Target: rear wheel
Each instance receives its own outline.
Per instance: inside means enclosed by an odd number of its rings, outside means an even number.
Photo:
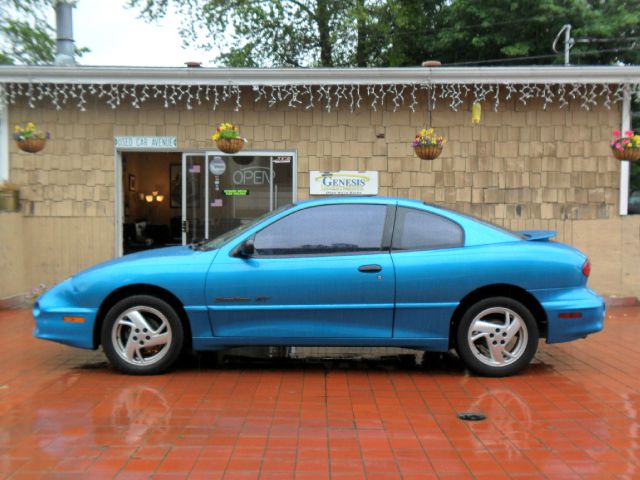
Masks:
[[[538,327],[532,314],[521,302],[505,297],[494,297],[477,302],[466,311],[457,327],[456,336],[456,350],[468,368],[481,375],[497,377],[512,375],[518,372],[529,364],[536,352],[539,338]]]
[[[182,324],[174,309],[166,302],[156,297],[145,295],[136,295],[122,300],[113,306],[106,315],[102,328],[101,337],[104,352],[112,364],[119,370],[127,374],[146,375],[161,373],[173,365],[181,352],[184,341],[184,332]]]

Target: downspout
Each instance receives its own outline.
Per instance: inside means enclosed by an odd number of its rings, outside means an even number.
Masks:
[[[74,52],[73,27],[72,20],[72,10],[75,3],[71,0],[57,0],[55,5],[56,19],[56,31],[57,35],[56,44],[56,51],[55,64],[70,66],[75,65]]]
[[[8,123],[9,119],[8,110],[8,103],[4,102],[0,98],[0,183],[9,180],[9,132]],[[0,86],[0,90],[2,90],[3,86]]]

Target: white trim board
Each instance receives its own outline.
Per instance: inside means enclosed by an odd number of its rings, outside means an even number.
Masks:
[[[563,84],[571,83],[586,84],[599,84],[640,83],[640,66],[528,66],[506,67],[453,67],[357,68],[310,68],[288,69],[222,68],[184,68],[77,66],[71,67],[49,66],[0,66],[0,83],[49,83],[68,84],[189,85],[232,85],[243,86],[266,85],[335,85],[412,84],[428,83],[435,84]]]

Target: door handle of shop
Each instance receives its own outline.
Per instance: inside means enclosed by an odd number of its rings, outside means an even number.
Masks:
[[[357,269],[361,272],[370,273],[376,273],[381,271],[382,269],[381,265],[375,264],[370,264],[366,265],[362,265]]]

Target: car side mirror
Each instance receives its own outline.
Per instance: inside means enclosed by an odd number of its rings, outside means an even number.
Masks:
[[[253,256],[255,253],[255,248],[254,243],[252,239],[246,239],[240,246],[238,253],[241,257],[247,258]]]

